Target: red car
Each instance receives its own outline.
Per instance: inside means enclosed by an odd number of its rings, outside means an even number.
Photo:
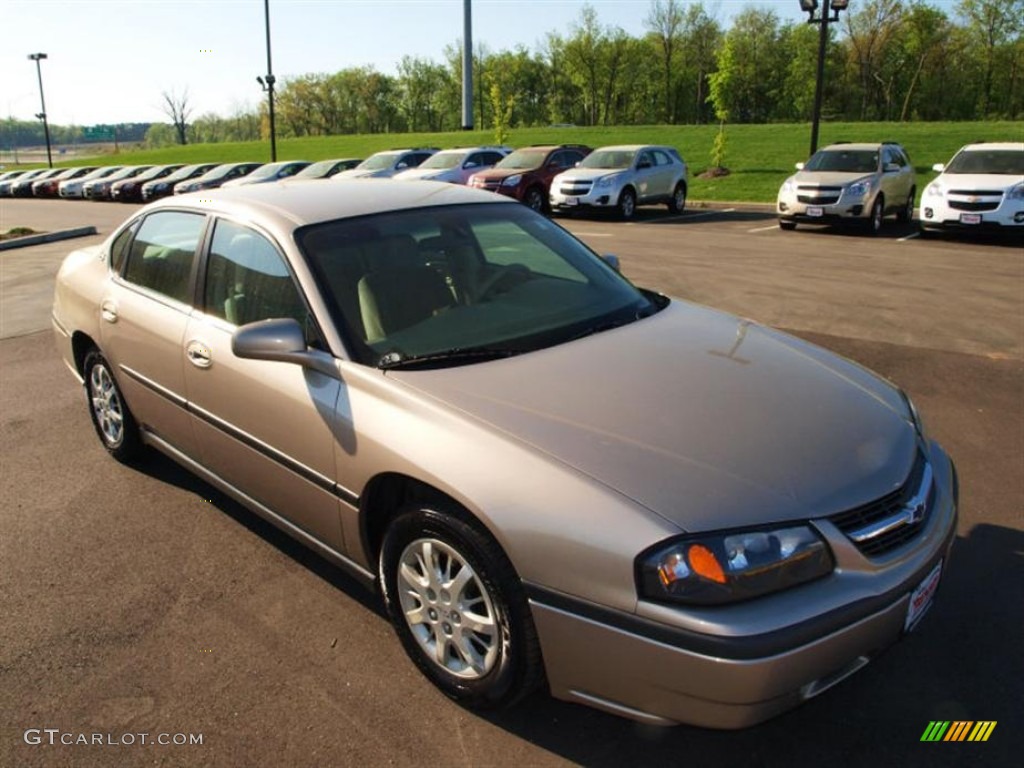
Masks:
[[[509,155],[492,168],[475,174],[468,180],[468,186],[484,189],[515,198],[537,212],[546,210],[550,185],[554,176],[574,166],[593,150],[588,146],[575,144],[557,145],[541,145],[522,148]]]

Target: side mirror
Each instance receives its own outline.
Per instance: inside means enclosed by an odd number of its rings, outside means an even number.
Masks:
[[[405,162],[401,162],[396,165],[396,170],[403,170],[409,168],[409,164]]]
[[[614,270],[621,273],[620,262],[619,258],[613,254],[603,254],[599,257]]]
[[[317,371],[333,378],[338,378],[339,374],[333,358],[323,354],[310,351],[307,347],[304,333],[298,321],[292,318],[276,318],[250,323],[240,327],[232,334],[231,343],[232,351],[238,358],[291,363]]]
[[[890,162],[885,165],[884,170],[885,173],[900,172],[901,168],[898,164],[894,162]]]
[[[637,167],[638,170],[647,169],[652,167],[652,163],[648,160],[642,160],[638,162]]]
[[[795,168],[798,170],[802,171],[805,167],[805,163],[801,162],[797,162],[799,163],[795,163]]]
[[[933,171],[941,173],[945,171],[946,167],[945,164],[939,163],[933,165],[932,168]]]
[[[479,167],[479,164],[475,161],[468,161],[464,164],[463,168],[470,169]]]

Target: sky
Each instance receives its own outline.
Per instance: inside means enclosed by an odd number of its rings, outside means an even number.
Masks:
[[[163,92],[188,93],[194,117],[210,111],[225,116],[241,109],[253,109],[264,97],[255,76],[267,73],[263,0],[0,0],[0,27],[4,29],[0,51],[0,118],[31,120],[40,109],[36,66],[26,55],[44,51],[49,58],[41,62],[47,116],[54,125],[84,125],[126,122],[169,122],[161,106]],[[422,56],[441,62],[445,46],[461,41],[463,0],[269,0],[273,69],[277,78],[370,65],[387,74],[394,74],[403,55]],[[520,45],[536,50],[550,30],[568,35],[584,4],[583,0],[473,0],[473,42],[497,51]],[[651,0],[590,0],[604,26],[617,26],[634,36],[642,35]],[[798,0],[706,0],[704,6],[726,26],[734,15],[749,4],[773,8],[785,22],[801,19]],[[930,0],[950,13],[956,0]]]

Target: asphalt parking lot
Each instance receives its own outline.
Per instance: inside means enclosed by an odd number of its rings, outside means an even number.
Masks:
[[[580,218],[559,220],[599,252],[616,254],[633,282],[782,328],[860,362],[897,382],[913,396],[932,435],[951,452],[961,475],[959,536],[937,602],[918,630],[856,675],[795,711],[742,733],[642,726],[537,694],[510,712],[482,716],[465,712],[433,689],[408,662],[372,594],[161,455],[129,469],[108,459],[92,431],[81,390],[57,357],[48,328],[52,278],[62,254],[82,244],[101,241],[135,206],[59,201],[0,201],[0,229],[21,225],[48,230],[93,223],[98,236],[0,253],[0,692],[0,766],[108,765],[384,765],[505,766],[680,764],[692,766],[1016,765],[1024,745],[1022,628],[1024,623],[1024,249],[1019,242],[920,238],[890,222],[878,239],[825,228],[781,232],[768,211],[736,205],[691,210],[675,218],[651,208],[629,224]],[[202,734],[202,745],[70,745],[25,743],[29,728],[75,734]],[[931,720],[998,721],[987,743],[921,743],[920,737]]]

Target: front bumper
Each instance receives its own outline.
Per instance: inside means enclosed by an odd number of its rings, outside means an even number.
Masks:
[[[777,214],[781,220],[809,223],[835,223],[845,221],[866,219],[870,215],[871,207],[870,200],[863,198],[852,198],[845,201],[841,196],[836,203],[825,204],[801,202],[796,196],[777,199]]]
[[[1012,200],[1006,199],[978,204],[973,204],[965,199],[961,200],[941,198],[924,198],[920,206],[919,213],[920,225],[926,229],[973,230],[997,231],[1010,230],[1024,231],[1024,200]],[[963,210],[970,207],[977,210]]]
[[[582,194],[569,194],[557,189],[553,186],[549,194],[549,203],[552,210],[569,211],[583,208],[604,209],[614,209],[618,203],[620,190],[619,186],[599,187],[595,185]]]
[[[751,726],[782,713],[823,692],[864,666],[903,635],[911,595],[942,561],[944,574],[956,532],[957,511],[955,469],[938,447],[933,448],[933,459],[945,462],[937,487],[937,498],[927,526],[913,543],[860,573],[844,572],[841,552],[836,573],[827,579],[855,584],[858,597],[809,620],[757,635],[706,634],[683,629],[640,615],[664,610],[646,611],[642,602],[635,615],[614,611],[542,588],[530,587],[531,608],[539,635],[552,695],[654,725],[685,723],[706,727],[731,729]],[[830,585],[812,583],[789,592],[828,590]]]

